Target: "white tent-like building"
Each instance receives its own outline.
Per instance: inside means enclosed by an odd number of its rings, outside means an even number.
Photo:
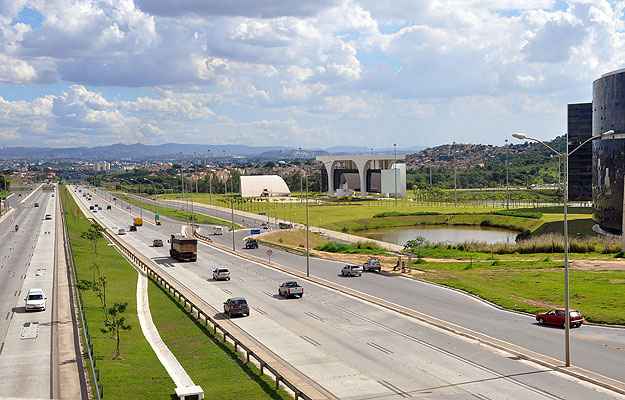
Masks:
[[[253,176],[240,176],[241,195],[243,198],[258,197],[281,197],[290,195],[290,191],[285,181],[279,175],[257,175]]]

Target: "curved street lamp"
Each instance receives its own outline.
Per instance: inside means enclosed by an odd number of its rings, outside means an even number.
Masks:
[[[565,175],[563,195],[563,204],[564,218],[563,223],[564,245],[564,291],[565,313],[565,366],[569,368],[571,364],[570,355],[570,302],[569,279],[569,248],[568,225],[568,189],[569,171],[568,167],[569,157],[587,143],[593,140],[616,134],[612,129],[608,131],[592,136],[583,142],[571,151],[559,152],[549,145],[538,139],[519,132],[513,133],[512,137],[521,140],[533,141],[541,144],[547,148],[559,157],[561,162],[563,156],[565,161]],[[567,131],[566,135],[567,151],[568,149],[569,137]]]

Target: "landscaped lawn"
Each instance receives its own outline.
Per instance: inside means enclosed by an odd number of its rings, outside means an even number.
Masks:
[[[94,274],[92,264],[97,263],[107,280],[107,301],[110,306],[116,302],[128,302],[128,307],[125,316],[131,327],[130,331],[123,331],[121,339],[121,359],[112,360],[115,341],[99,330],[103,327],[104,316],[99,300],[91,290],[80,289],[88,326],[93,342],[93,347],[103,389],[106,399],[127,399],[129,395],[129,388],[132,388],[132,398],[145,399],[168,398],[174,391],[175,386],[142,334],[136,312],[136,288],[137,274],[130,264],[103,238],[98,240],[97,255],[93,253],[91,242],[80,237],[82,232],[89,230],[90,223],[78,208],[64,186],[61,197],[66,215],[66,222],[74,258],[78,281],[92,281]]]
[[[524,262],[488,261],[475,261],[460,263],[427,263],[415,264],[414,267],[424,272],[418,278],[467,291],[507,308],[532,313],[554,307],[561,307],[563,303],[563,271],[561,262],[549,261]],[[571,291],[571,306],[580,310],[589,321],[616,324],[625,324],[625,281],[625,271],[593,271],[572,269],[570,273]]]
[[[219,339],[215,340],[207,330],[188,315],[179,303],[178,303],[152,281],[150,281],[149,288],[150,307],[153,320],[159,332],[160,336],[183,366],[194,382],[203,388],[206,399],[234,400],[244,399],[248,400],[267,399],[290,399],[289,395],[282,391],[275,391],[273,381],[260,374],[258,369],[250,363],[246,365],[238,359],[232,348],[223,344]]]

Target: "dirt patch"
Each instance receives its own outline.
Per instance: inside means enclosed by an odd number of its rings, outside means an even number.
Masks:
[[[515,295],[511,295],[511,298],[517,301],[522,302],[528,305],[540,308],[551,309],[560,307],[559,305],[542,301],[538,300],[534,300],[521,297]]]
[[[571,263],[573,269],[577,270],[594,271],[625,271],[625,262],[621,261],[590,260],[576,260]]]

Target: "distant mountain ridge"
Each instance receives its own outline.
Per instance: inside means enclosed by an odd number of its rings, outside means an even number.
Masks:
[[[337,147],[326,149],[314,149],[310,150],[300,149],[284,146],[255,146],[226,144],[222,145],[190,144],[168,143],[156,145],[136,144],[123,144],[119,143],[105,146],[86,147],[51,148],[39,147],[0,147],[0,159],[27,159],[31,160],[76,159],[97,161],[102,160],[123,160],[136,161],[160,159],[199,158],[253,158],[264,159],[297,158],[311,158],[318,155],[348,153],[368,153],[370,149],[363,147]]]

